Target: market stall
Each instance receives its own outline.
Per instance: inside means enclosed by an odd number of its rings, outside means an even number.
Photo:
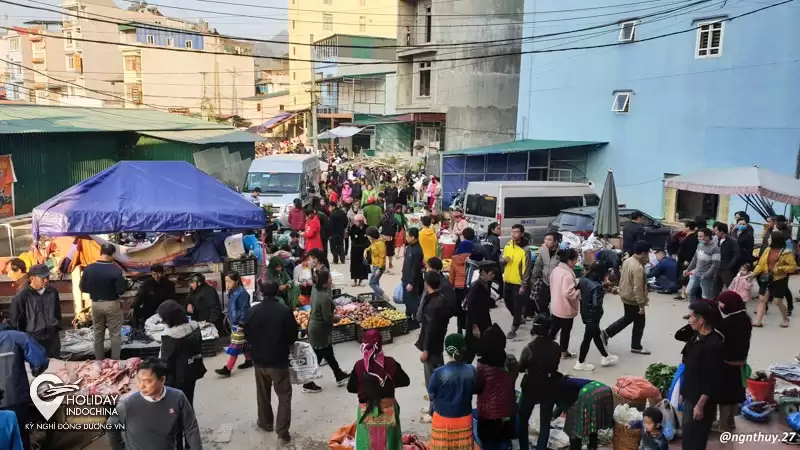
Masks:
[[[181,301],[188,291],[188,278],[191,273],[205,273],[208,282],[221,294],[223,285],[221,275],[226,255],[225,238],[236,230],[262,229],[266,219],[263,210],[217,180],[186,162],[176,161],[123,161],[57,195],[34,209],[32,227],[35,240],[56,236],[75,236],[68,261],[62,264],[61,273],[72,273],[73,290],[78,292],[80,268],[98,260],[100,244],[110,243],[116,246],[115,261],[126,271],[129,287],[122,300],[132,298],[149,267],[157,262],[170,269],[165,275],[176,284],[176,300]],[[91,332],[85,330],[91,323],[89,300],[84,294],[75,297],[75,327],[84,329],[65,335],[67,339],[63,358],[87,357],[92,354],[82,351],[91,340]],[[144,333],[132,331],[124,334],[123,355],[146,357],[158,355],[159,341]],[[123,300],[123,310],[130,306]]]

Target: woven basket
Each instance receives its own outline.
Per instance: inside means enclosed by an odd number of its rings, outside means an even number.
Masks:
[[[624,404],[628,405],[640,411],[644,411],[646,407],[647,401],[646,399],[638,400],[630,399],[623,397],[617,393],[612,390],[614,405],[615,409],[619,405]]]
[[[642,429],[629,429],[625,427],[625,425],[614,422],[613,437],[612,442],[614,450],[637,450],[639,449],[642,433]]]

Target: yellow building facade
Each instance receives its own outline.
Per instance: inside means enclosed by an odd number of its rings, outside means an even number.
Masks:
[[[285,109],[295,111],[309,109],[311,105],[310,84],[312,73],[312,50],[311,43],[337,34],[361,36],[382,37],[396,39],[398,35],[397,26],[398,19],[397,14],[399,0],[289,0],[290,11],[288,15],[290,70],[290,99]],[[303,42],[310,45],[296,45]]]

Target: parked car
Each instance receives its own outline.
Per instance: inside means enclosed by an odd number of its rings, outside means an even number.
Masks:
[[[549,224],[548,231],[571,232],[585,238],[589,237],[593,232],[597,210],[596,206],[565,209],[561,211],[557,217]],[[676,230],[671,227],[664,225],[658,220],[646,214],[642,213],[644,219],[645,237],[653,249],[665,249],[672,234]],[[620,232],[630,223],[632,213],[641,211],[634,209],[626,209],[619,209],[620,219]]]

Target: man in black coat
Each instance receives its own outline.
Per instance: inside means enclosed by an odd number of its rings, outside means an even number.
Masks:
[[[175,299],[175,284],[164,276],[164,267],[160,264],[156,264],[151,267],[151,277],[147,278],[140,286],[131,306],[134,314],[134,327],[140,329],[144,328],[145,321],[150,317],[155,314],[160,304],[169,299]]]
[[[420,332],[415,345],[417,349],[421,351],[420,359],[424,367],[425,386],[428,386],[433,371],[444,364],[444,343],[451,314],[451,307],[440,291],[443,278],[437,271],[430,271],[425,274],[425,301],[418,313],[420,328]]]
[[[638,211],[635,211],[630,215],[631,221],[623,230],[623,249],[629,256],[633,256],[634,252],[634,245],[637,241],[644,240],[645,230],[643,226],[644,218],[642,213]]]
[[[191,276],[190,283],[190,291],[188,295],[186,307],[193,320],[200,322],[204,321],[212,323],[220,330],[222,330],[222,310],[219,295],[215,288],[207,284],[204,275],[200,273],[196,273]]]
[[[714,226],[714,232],[717,238],[721,256],[720,266],[717,272],[715,281],[717,294],[721,292],[731,283],[739,268],[739,262],[741,258],[739,245],[737,241],[728,234],[729,230],[727,224],[720,222],[716,222]]]
[[[61,345],[59,335],[61,327],[60,295],[55,288],[46,283],[50,275],[50,269],[43,263],[32,267],[28,274],[30,278],[29,285],[12,298],[10,312],[10,325],[19,331],[27,333],[41,345],[45,350],[48,358],[60,358]]]
[[[333,264],[345,263],[345,251],[344,240],[348,225],[348,217],[343,207],[334,205],[334,209],[331,211],[329,223],[330,231],[330,248],[333,258]]]
[[[419,235],[419,230],[415,228],[410,228],[406,234],[406,251],[403,264],[401,281],[404,288],[403,295],[404,304],[406,305],[406,313],[409,319],[409,329],[411,330],[419,328],[419,324],[416,319],[416,315],[419,305],[424,283],[422,269],[423,271],[424,258],[423,251],[418,241]]]
[[[244,328],[245,338],[250,345],[255,372],[257,391],[258,427],[268,432],[276,431],[279,439],[287,443],[290,439],[289,430],[291,422],[291,407],[292,387],[289,366],[289,355],[297,339],[298,327],[292,312],[277,298],[278,286],[273,281],[259,282],[259,290],[263,293],[264,300],[250,308],[245,319]],[[271,402],[271,391],[273,387],[278,398],[277,416],[274,415]]]

